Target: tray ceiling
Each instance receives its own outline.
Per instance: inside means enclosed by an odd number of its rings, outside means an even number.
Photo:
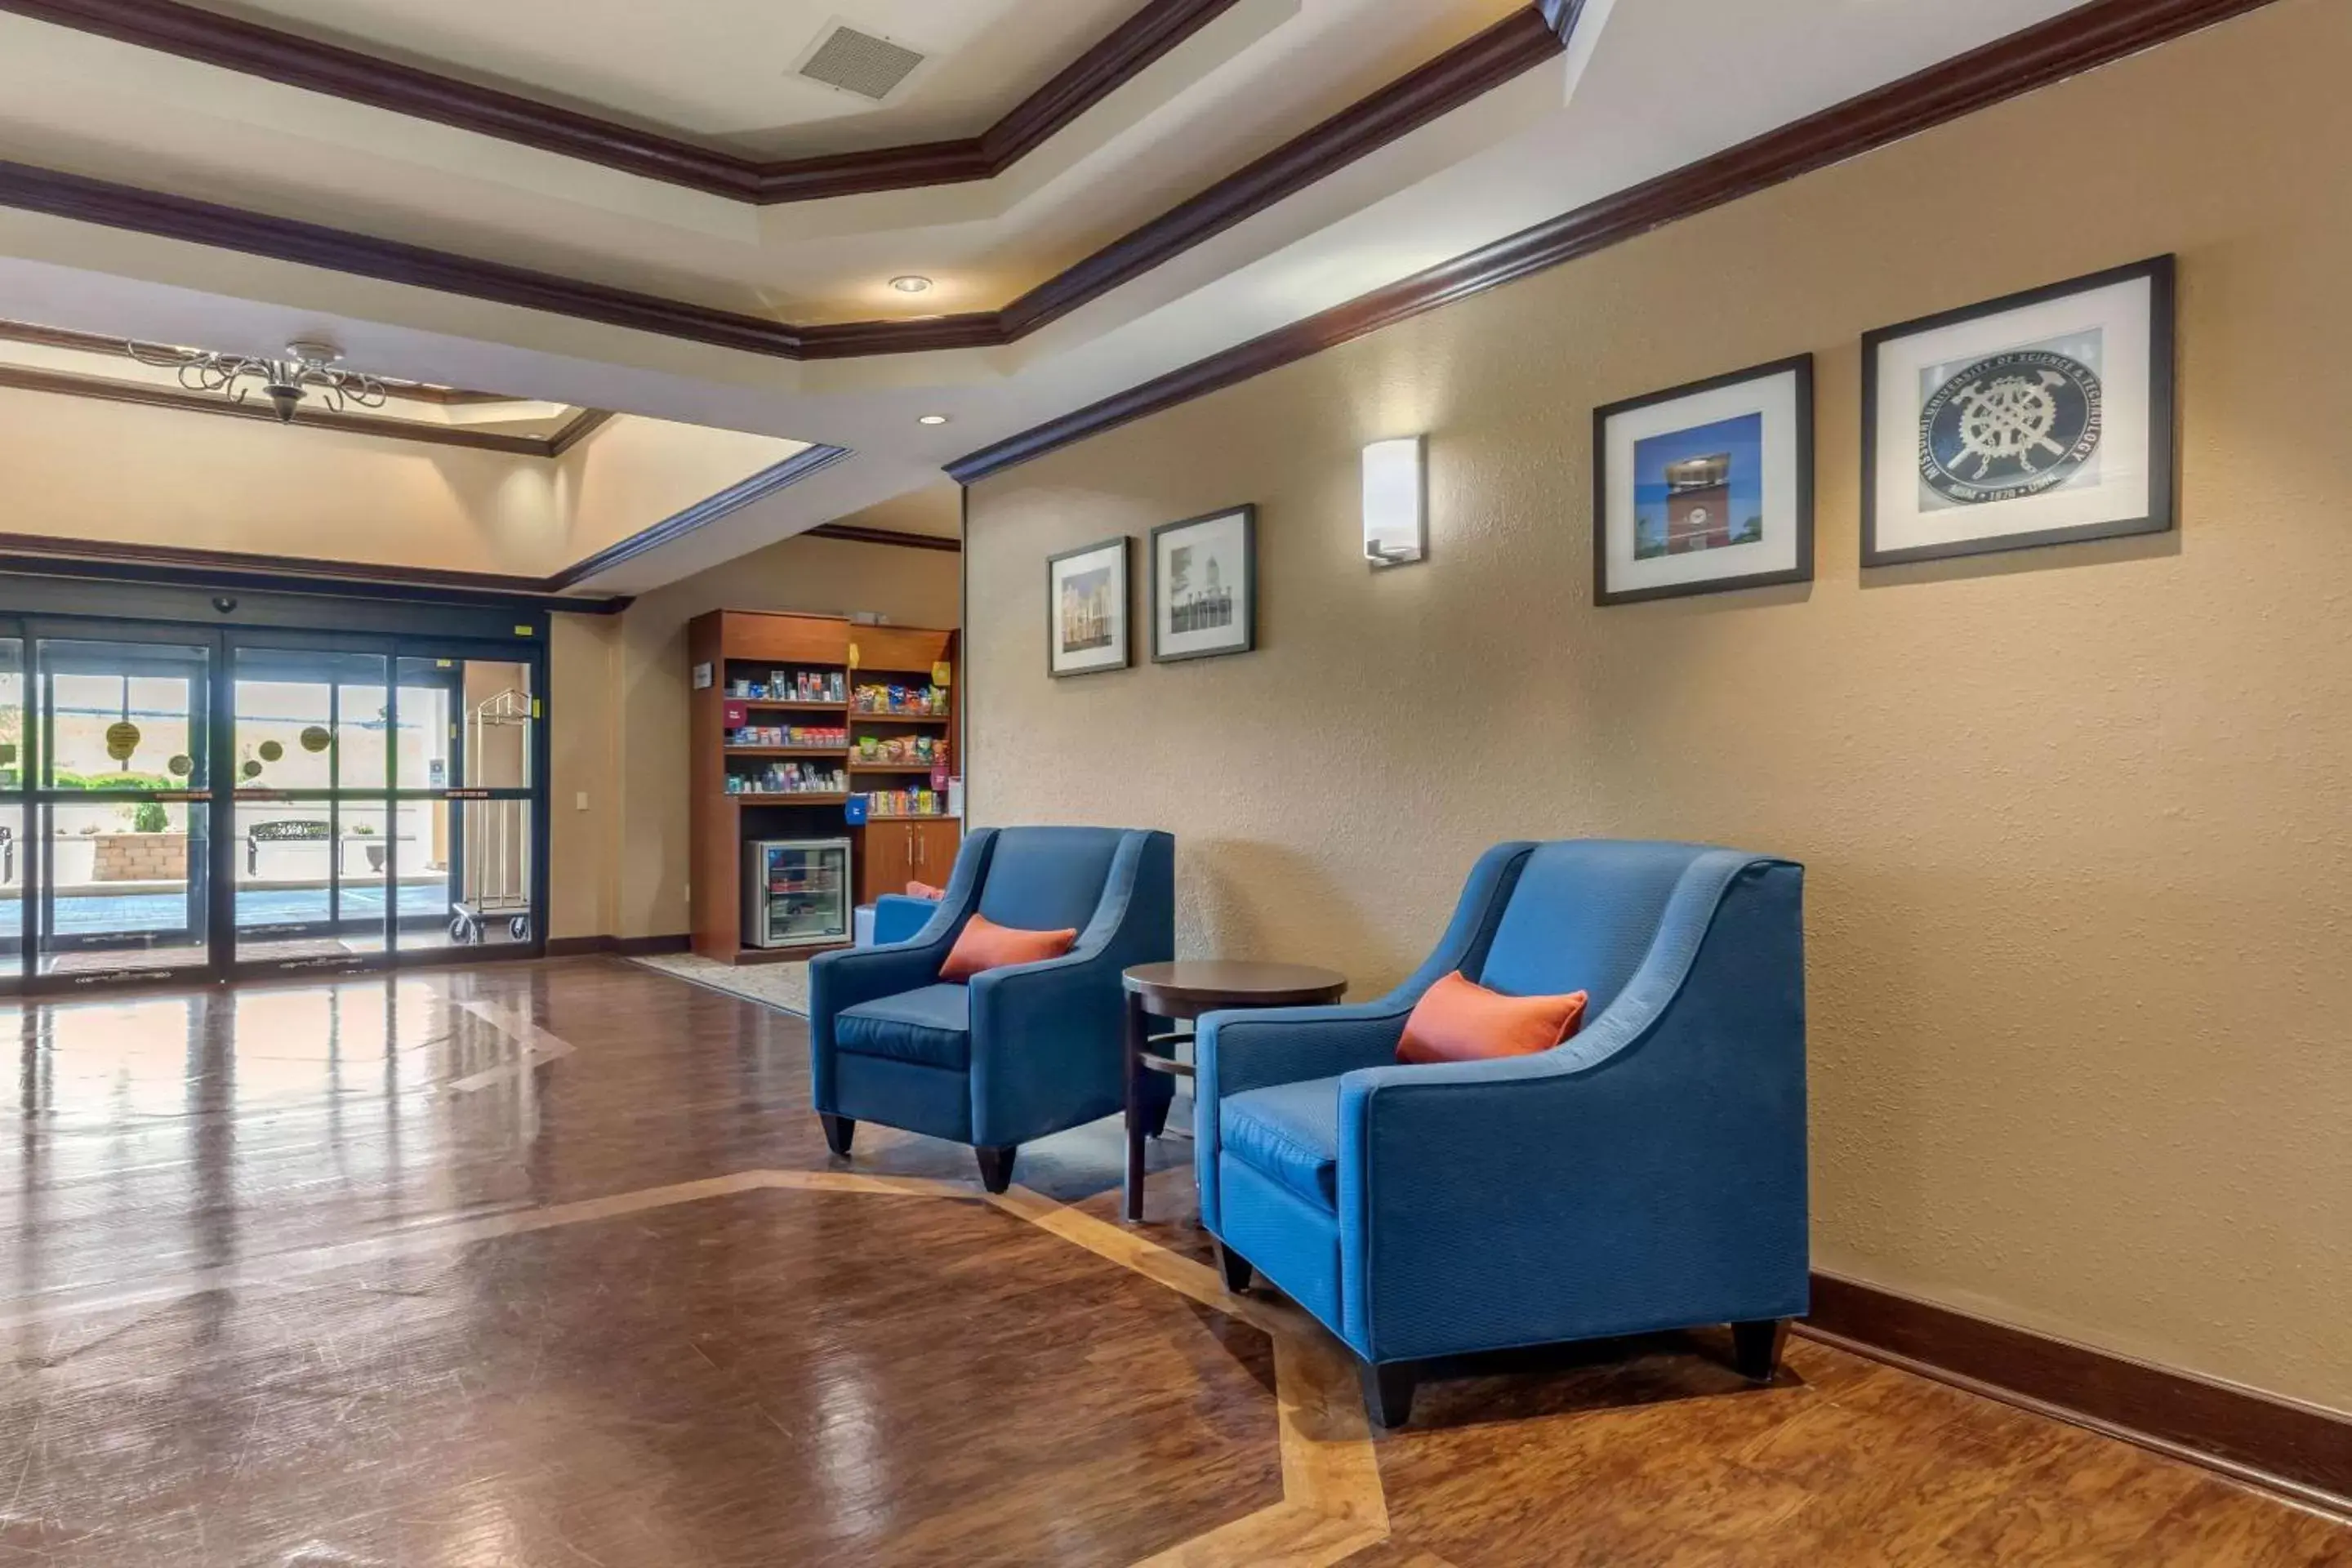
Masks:
[[[1191,40],[994,179],[761,207],[27,18],[28,0],[0,0],[0,313],[99,331],[275,341],[316,326],[384,374],[514,389],[521,395],[822,442],[856,456],[595,581],[599,590],[635,590],[933,482],[944,464],[1149,385],[1181,389],[1194,366],[1249,365],[1260,339],[1345,335],[1447,295],[1446,266],[1486,247],[1475,278],[1508,277],[1516,236],[1558,229],[1528,251],[1553,260],[1737,194],[1920,127],[2263,4],[2256,0],[1986,0],[1967,7],[1849,0],[1585,0],[1568,48],[1445,72],[1490,30],[1563,20],[1578,6],[1496,0],[1234,0]],[[391,241],[509,269],[509,287],[478,288],[446,267],[356,265],[351,245]],[[1042,283],[1094,268],[1096,286],[1017,332],[974,324]],[[217,202],[238,211],[175,224],[137,220],[110,190]],[[1189,211],[1204,221],[1125,269],[1099,259]],[[29,195],[51,171],[111,184],[52,202]],[[2050,41],[1969,66],[1970,54],[2047,26]],[[1751,162],[1743,149],[1818,119],[1822,127]],[[1408,79],[1436,111],[1387,121]],[[1269,170],[1281,176],[1218,208],[1233,180]],[[236,225],[278,225],[300,243],[247,242]],[[887,280],[906,272],[934,278],[929,294],[894,295]],[[305,16],[404,10],[328,0]],[[577,289],[630,291],[586,309]],[[1895,97],[1850,112],[1838,107],[1883,89]]]
[[[196,0],[205,9],[753,156],[812,155],[979,134],[1131,16],[1139,0],[696,0],[690,5],[647,5],[639,0]],[[901,89],[878,104],[799,77],[794,67],[836,22],[919,52],[927,60]]]

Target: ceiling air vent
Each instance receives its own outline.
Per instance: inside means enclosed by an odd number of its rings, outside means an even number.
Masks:
[[[887,99],[926,58],[925,55],[845,25],[837,25],[822,38],[798,68],[798,73],[815,81],[877,101]]]

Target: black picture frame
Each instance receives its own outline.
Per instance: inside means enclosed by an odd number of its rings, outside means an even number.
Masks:
[[[1814,356],[1808,352],[1597,406],[1592,415],[1593,505],[1591,518],[1594,605],[1603,607],[1669,598],[1731,592],[1811,581],[1814,576]],[[1608,428],[1612,420],[1629,413],[1751,382],[1771,379],[1794,373],[1795,563],[1790,567],[1689,583],[1612,590],[1608,579],[1608,500],[1612,477],[1608,465]]]
[[[2166,254],[1873,330],[1862,338],[1861,566],[1870,568],[2168,531],[2177,527],[2176,256]],[[1882,347],[1930,331],[1992,317],[2143,278],[2149,280],[2147,429],[2148,511],[2145,516],[1939,543],[1888,549],[1880,544],[1876,490],[1880,469],[1878,416]]]
[[[1075,679],[1132,668],[1134,658],[1134,641],[1132,634],[1132,536],[1121,535],[1052,554],[1047,558],[1046,649],[1049,678],[1057,679]],[[1119,659],[1079,669],[1064,669],[1057,667],[1057,644],[1055,621],[1059,587],[1055,567],[1063,562],[1115,548],[1117,552],[1118,583],[1117,599],[1125,627]]]
[[[1157,526],[1150,531],[1148,546],[1150,563],[1148,603],[1151,631],[1151,662],[1164,664],[1232,656],[1255,651],[1256,646],[1257,605],[1255,548],[1257,509],[1255,503],[1243,503]],[[1243,592],[1242,639],[1238,646],[1174,653],[1162,652],[1160,607],[1161,588],[1159,542],[1162,534],[1235,517],[1240,517],[1243,538]]]

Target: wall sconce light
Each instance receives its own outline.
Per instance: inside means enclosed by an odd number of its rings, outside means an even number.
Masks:
[[[1391,566],[1423,561],[1426,550],[1426,513],[1423,453],[1425,437],[1418,436],[1373,443],[1364,447],[1362,457],[1363,549],[1366,559],[1376,566]]]

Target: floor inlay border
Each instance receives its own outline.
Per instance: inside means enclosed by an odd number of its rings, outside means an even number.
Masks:
[[[300,1288],[301,1281],[364,1262],[457,1249],[478,1243],[760,1191],[811,1192],[958,1202],[995,1209],[1216,1311],[1266,1332],[1273,1347],[1283,1500],[1139,1560],[1135,1568],[1225,1568],[1237,1563],[1280,1563],[1286,1568],[1327,1568],[1390,1538],[1388,1508],[1360,1386],[1350,1357],[1304,1311],[1279,1299],[1227,1293],[1215,1271],[1149,1238],[1024,1186],[990,1195],[974,1183],[840,1170],[761,1169],[569,1203],[405,1228],[360,1240],[260,1258],[231,1266],[189,1271],[137,1287],[64,1294],[0,1309],[0,1331],[21,1330],[52,1319],[155,1305],[212,1291]]]

